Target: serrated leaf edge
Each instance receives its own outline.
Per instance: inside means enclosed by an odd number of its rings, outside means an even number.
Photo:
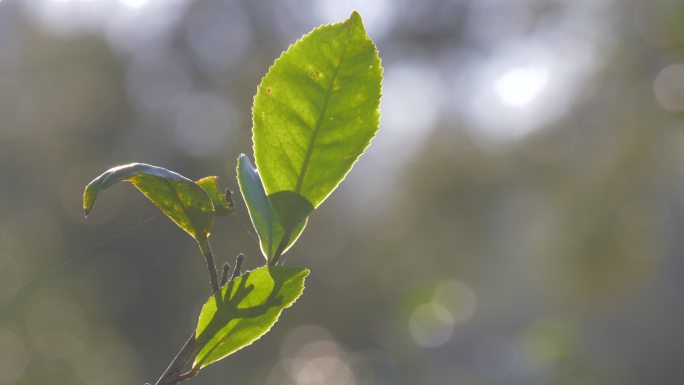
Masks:
[[[196,361],[193,362],[192,370],[197,370],[202,369],[214,363],[222,360],[253,344],[255,342],[259,340],[269,332],[276,324],[279,320],[284,310],[289,308],[296,303],[303,294],[306,286],[306,278],[310,275],[310,271],[308,268],[295,266],[286,266],[289,267],[300,268],[305,269],[301,272],[304,274],[299,294],[292,302],[285,306],[283,306],[276,316],[275,321],[258,336],[253,340],[231,353],[215,361],[213,361],[204,365],[200,362]],[[249,272],[254,271],[252,270],[244,272],[241,276]],[[197,367],[199,363],[199,369]]]

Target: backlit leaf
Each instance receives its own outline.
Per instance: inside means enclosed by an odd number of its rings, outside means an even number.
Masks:
[[[309,270],[300,267],[278,266],[265,266],[246,273],[235,279],[209,298],[203,306],[200,315],[196,332],[198,351],[193,367],[202,368],[227,356],[253,342],[269,331],[278,319],[283,309],[290,307],[303,292],[305,277],[309,274]]]
[[[336,188],[368,145],[378,128],[380,114],[379,105],[381,90],[382,70],[376,47],[368,37],[358,13],[354,12],[347,21],[318,27],[289,47],[269,70],[258,88],[253,110],[253,137],[255,158],[264,188],[273,208],[286,231],[291,231]]]
[[[96,178],[86,186],[83,198],[83,207],[87,215],[91,210],[96,200],[101,193],[113,185],[123,181],[130,182],[165,213],[174,222],[199,242],[203,242],[209,237],[214,221],[214,206],[207,192],[197,184],[177,173],[160,167],[139,163],[133,163],[112,168]]]
[[[227,197],[226,193],[221,191],[218,182],[218,177],[214,176],[208,176],[195,182],[205,190],[211,199],[215,210],[215,214],[221,216],[228,215],[234,211],[234,206],[229,194]]]

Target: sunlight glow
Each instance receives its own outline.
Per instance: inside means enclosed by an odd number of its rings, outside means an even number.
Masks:
[[[522,40],[517,44],[508,44],[501,46],[479,63],[470,67],[471,74],[456,87],[474,89],[470,99],[466,101],[466,114],[470,119],[469,130],[480,147],[488,151],[500,151],[533,133],[549,127],[551,123],[564,116],[573,104],[580,87],[587,75],[596,68],[595,50],[584,42],[570,37],[559,37],[537,36]],[[551,49],[558,46],[566,47],[562,51]]]
[[[549,74],[545,68],[537,67],[520,67],[508,70],[495,81],[494,86],[500,100],[511,107],[522,108],[527,106],[540,96],[546,87],[548,82]]]
[[[150,1],[148,0],[119,0],[120,3],[125,6],[129,8],[139,8],[143,6]]]
[[[419,346],[426,347],[435,347],[443,345],[448,341],[452,334],[455,322],[450,312],[441,304],[434,302],[430,302],[421,305],[414,309],[409,319],[408,325],[410,334],[413,339]]]
[[[380,39],[387,34],[395,20],[394,13],[395,9],[389,0],[376,0],[372,1],[360,0],[349,0],[345,1],[329,0],[317,0],[313,4],[314,15],[323,23],[329,23],[334,22],[348,18],[352,11],[356,10],[363,15],[365,25],[368,29],[370,35],[376,39]]]
[[[671,112],[679,112],[684,111],[684,64],[676,63],[668,66],[660,71],[654,80],[653,85],[653,91],[658,104],[665,110]]]

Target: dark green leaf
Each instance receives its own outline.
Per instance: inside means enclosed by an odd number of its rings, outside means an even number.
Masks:
[[[230,214],[234,211],[234,205],[228,194],[228,196],[219,188],[218,177],[214,176],[208,176],[195,182],[206,191],[213,203],[216,215],[222,216]]]
[[[246,204],[254,227],[259,237],[262,254],[263,254],[269,262],[275,255],[277,249],[285,234],[284,230],[277,218],[266,195],[258,172],[253,166],[248,157],[243,154],[238,158],[237,175],[241,193]],[[303,230],[306,224],[306,218],[303,218],[293,232],[289,239],[288,245],[283,252],[287,250],[297,239]]]
[[[310,273],[306,268],[283,266],[265,266],[246,273],[230,282],[207,300],[201,311],[196,332],[198,351],[193,367],[202,368],[225,357],[250,344],[269,331],[278,319],[283,309],[291,306],[303,291],[305,277]]]
[[[343,179],[368,145],[378,129],[382,71],[376,47],[368,37],[358,13],[354,12],[349,19],[341,23],[322,26],[314,30],[289,47],[269,70],[259,86],[253,109],[253,137],[256,162],[266,192],[279,219],[286,231],[291,230],[329,195]]]
[[[209,196],[205,190],[194,182],[176,173],[160,167],[138,163],[135,163],[112,168],[96,178],[86,186],[83,198],[83,207],[87,216],[99,195],[108,188],[120,182],[125,181],[132,183],[138,189],[180,227],[194,238],[200,242],[207,239],[212,229],[214,221],[214,206]]]

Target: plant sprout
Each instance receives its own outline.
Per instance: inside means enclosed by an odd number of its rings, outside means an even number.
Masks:
[[[220,191],[217,177],[211,176],[195,181],[161,167],[138,163],[114,167],[96,178],[86,186],[83,199],[84,211],[88,214],[101,193],[111,186],[124,181],[132,184],[183,230],[195,240],[206,262],[212,293],[203,305],[196,328],[156,384],[175,384],[193,377],[203,368],[226,357],[257,340],[271,329],[284,309],[291,306],[302,293],[309,270],[303,267],[285,266],[283,257],[306,227],[309,215],[335,190],[370,143],[379,126],[382,68],[376,47],[367,35],[359,14],[355,12],[345,21],[318,27],[293,44],[277,59],[259,85],[253,107],[253,149],[256,168],[247,155],[238,156],[236,171],[240,191],[259,239],[264,266],[242,273],[241,267],[244,256],[239,254],[234,267],[225,262],[219,275],[210,241],[216,216],[229,215],[234,209],[230,193]]]

